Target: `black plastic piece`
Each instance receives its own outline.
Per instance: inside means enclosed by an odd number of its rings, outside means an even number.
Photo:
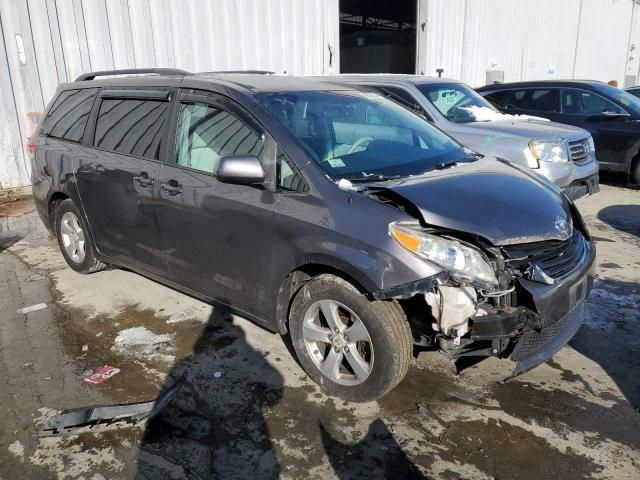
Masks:
[[[376,300],[380,300],[392,298],[409,298],[418,293],[433,291],[434,287],[440,282],[445,283],[450,279],[450,273],[446,271],[441,272],[429,277],[405,284],[371,293],[371,297]]]
[[[148,74],[167,75],[180,76],[193,75],[189,72],[181,69],[161,68],[140,68],[138,69],[127,69],[111,70],[90,72],[82,74],[76,78],[75,82],[93,80],[97,77],[102,76],[123,75],[140,74]]]
[[[537,328],[539,322],[535,313],[523,307],[514,308],[506,307],[504,309],[491,314],[477,317],[473,317],[473,327],[471,331],[471,340],[491,340],[497,338],[510,338],[520,333],[526,328]]]

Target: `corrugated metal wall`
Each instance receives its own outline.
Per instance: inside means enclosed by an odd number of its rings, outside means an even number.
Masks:
[[[585,78],[606,81],[616,79],[622,85],[627,76],[638,77],[640,50],[640,5],[632,0],[419,0],[419,41],[418,72],[434,76],[437,68],[445,68],[444,76],[462,80],[474,86],[484,85],[487,70],[503,70],[505,81],[557,78]]]
[[[192,71],[235,69],[264,69],[295,74],[333,73],[339,64],[338,20],[339,0],[0,0],[0,95],[0,189],[29,184],[29,167],[24,154],[25,142],[58,84],[89,70],[157,66],[181,68]],[[487,69],[504,71],[504,81],[532,79],[584,77],[603,80],[637,78],[640,72],[640,5],[633,0],[417,0],[419,6],[417,72],[434,75],[437,68],[445,68],[445,76],[460,79],[474,86],[484,84]]]
[[[260,69],[297,74],[315,74],[332,73],[338,59],[328,51],[330,43],[335,54],[338,38],[338,0],[0,0],[0,26],[4,45],[0,44],[0,64],[0,189],[29,184],[29,165],[23,152],[25,141],[37,122],[38,115],[51,98],[58,83],[72,80],[81,73],[93,70],[157,66],[182,68],[190,71]]]

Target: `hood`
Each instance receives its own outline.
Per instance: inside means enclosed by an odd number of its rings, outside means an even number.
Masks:
[[[512,120],[509,119],[486,122],[475,122],[462,124],[471,130],[475,133],[482,133],[486,135],[493,135],[497,134],[510,135],[525,137],[527,141],[534,138],[550,138],[559,137],[564,138],[570,141],[586,139],[590,134],[587,131],[581,128],[553,122],[533,120]]]
[[[477,235],[497,246],[551,240],[566,240],[573,231],[569,204],[566,198],[537,178],[491,156],[474,162],[458,164],[445,170],[433,171],[419,177],[380,185],[414,204],[427,224]]]

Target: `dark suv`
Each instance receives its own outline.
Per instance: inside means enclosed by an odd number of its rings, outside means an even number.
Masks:
[[[584,301],[590,289],[595,248],[575,206],[548,181],[503,161],[474,154],[413,113],[375,93],[327,81],[272,75],[189,74],[171,69],[100,73],[157,73],[161,75],[100,79],[96,73],[83,75],[74,83],[61,85],[28,149],[33,153],[33,190],[41,220],[54,232],[69,267],[83,273],[97,272],[108,265],[123,266],[214,304],[221,304],[273,331],[289,335],[302,367],[328,392],[356,402],[378,398],[399,383],[407,371],[415,344],[437,348],[452,358],[468,355],[506,356],[517,362],[514,374],[520,374],[550,357],[568,341],[583,321]]]
[[[477,89],[479,93],[486,97],[492,104],[505,113],[535,115],[547,118],[553,121],[580,127],[592,133],[601,170],[627,173],[634,183],[640,183],[640,99],[621,89],[596,81],[534,81],[488,85]]]

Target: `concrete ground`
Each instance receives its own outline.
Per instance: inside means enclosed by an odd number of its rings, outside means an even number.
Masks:
[[[303,373],[280,338],[254,325],[125,270],[111,270],[84,277],[67,268],[54,240],[48,236],[28,201],[0,206],[0,479],[35,478],[86,479],[119,478],[168,479],[181,478],[441,478],[445,479],[522,478],[596,478],[639,479],[640,471],[640,191],[603,185],[601,193],[578,202],[598,247],[598,278],[589,302],[586,322],[574,339],[549,362],[507,384],[498,383],[513,367],[508,360],[485,359],[453,377],[449,363],[434,352],[421,352],[403,383],[379,402],[357,405],[326,397]],[[187,379],[160,416],[134,427],[113,426],[62,438],[38,438],[38,433],[45,420],[65,409],[90,405],[152,400],[184,373]],[[101,385],[89,385],[82,378],[104,365],[116,366],[121,371]],[[46,307],[24,314],[17,310],[43,303]]]

